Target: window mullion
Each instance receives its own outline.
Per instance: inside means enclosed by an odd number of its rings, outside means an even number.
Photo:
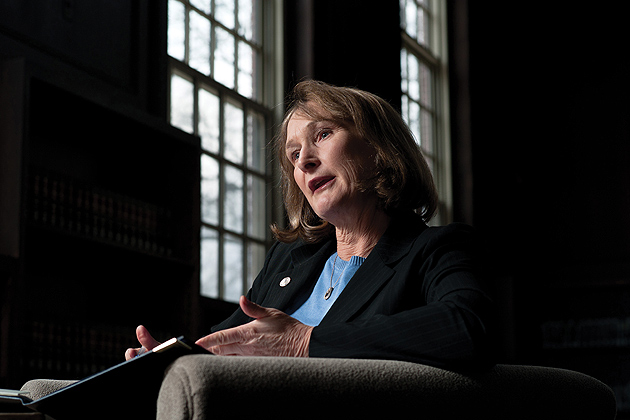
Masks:
[[[237,35],[233,36],[234,48],[234,67],[233,71],[234,85],[234,90],[238,93],[240,88],[239,83],[239,69],[238,65],[239,61],[239,40]]]
[[[408,49],[411,53],[419,57],[426,62],[432,66],[438,65],[438,58],[429,50],[425,47],[421,45],[414,39],[410,35],[403,31],[401,31],[401,35],[403,40],[403,47]]]
[[[247,277],[248,271],[247,267],[248,259],[248,245],[249,241],[248,228],[249,211],[248,213],[249,199],[249,188],[247,180],[248,154],[248,149],[247,145],[248,141],[248,124],[247,124],[249,109],[246,104],[243,104],[243,128],[241,137],[243,154],[243,160],[242,183],[243,187],[242,192],[242,213],[243,217],[242,224],[243,239],[242,254],[242,260],[243,264],[242,269],[242,290],[245,291],[247,286]]]
[[[218,240],[219,244],[218,248],[219,252],[219,282],[218,280],[219,287],[218,296],[222,299],[224,298],[226,291],[225,283],[226,281],[224,273],[225,271],[225,231],[223,227],[225,223],[225,219],[224,204],[226,197],[225,162],[223,157],[225,148],[225,95],[219,92],[219,157],[218,161],[219,171],[219,190],[218,217],[219,231]]]
[[[211,19],[210,24],[210,74],[213,78],[214,77],[215,71],[215,65],[214,67],[215,59],[215,53],[217,42],[215,25],[213,21]]]
[[[185,11],[185,17],[184,15],[185,23],[185,32],[184,37],[185,41],[184,54],[184,61],[187,65],[189,63],[189,59],[190,53],[189,54],[190,44],[190,6],[188,2],[184,3]]]

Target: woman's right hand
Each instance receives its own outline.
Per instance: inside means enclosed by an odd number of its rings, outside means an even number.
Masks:
[[[138,340],[141,345],[141,348],[130,348],[126,350],[125,355],[125,359],[129,360],[147,351],[150,351],[161,343],[154,339],[149,332],[144,326],[141,325],[136,328],[136,335]]]

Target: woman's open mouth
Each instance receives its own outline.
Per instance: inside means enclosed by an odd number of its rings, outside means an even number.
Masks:
[[[325,176],[323,177],[318,177],[311,180],[308,184],[309,189],[313,192],[327,185],[333,180],[336,178],[333,176]]]

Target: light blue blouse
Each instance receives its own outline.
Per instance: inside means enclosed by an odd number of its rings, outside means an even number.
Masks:
[[[319,324],[352,277],[365,260],[365,258],[354,256],[348,261],[339,258],[336,251],[327,261],[323,270],[310,296],[303,305],[290,315],[306,325],[315,326]],[[328,299],[324,298],[332,284],[333,289]]]

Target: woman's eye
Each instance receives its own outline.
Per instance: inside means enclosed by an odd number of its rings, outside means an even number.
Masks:
[[[297,161],[299,159],[300,153],[301,152],[297,151],[291,154],[291,157],[293,161]]]
[[[320,140],[324,140],[325,139],[331,135],[331,132],[329,131],[324,131],[320,133],[319,138]]]

